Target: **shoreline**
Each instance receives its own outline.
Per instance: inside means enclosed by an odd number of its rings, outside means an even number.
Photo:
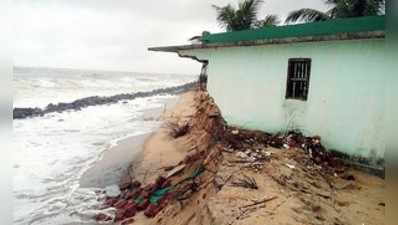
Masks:
[[[194,107],[188,104],[193,103],[194,93],[193,91],[187,92],[179,96],[173,104],[169,104],[167,109],[161,114],[162,125],[149,135],[143,144],[143,148],[131,163],[129,169],[129,173],[131,177],[134,177],[144,183],[150,182],[154,182],[156,178],[161,172],[162,169],[176,164],[184,158],[186,154],[186,150],[190,145],[189,140],[181,139],[174,139],[170,137],[170,123],[175,122],[180,123],[190,119],[193,115]]]
[[[174,99],[169,99],[160,107],[152,109],[146,110],[141,120],[152,120],[159,121],[160,125],[149,132],[138,134],[129,135],[120,139],[115,140],[110,146],[103,151],[96,162],[91,165],[82,175],[79,182],[81,188],[98,188],[103,189],[112,186],[118,185],[120,180],[126,173],[133,162],[138,163],[143,153],[145,144],[150,137],[161,127],[164,122],[162,118],[165,111],[175,106],[182,95],[177,95]]]
[[[115,145],[105,150],[97,161],[88,169],[84,173],[80,179],[79,183],[81,188],[98,188],[102,189],[112,185],[117,185],[123,172],[127,169],[131,161],[135,157],[142,151],[145,140],[149,137],[151,133],[146,133],[144,134],[134,135],[123,139],[118,141]]]

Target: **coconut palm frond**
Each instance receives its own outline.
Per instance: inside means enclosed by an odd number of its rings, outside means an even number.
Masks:
[[[242,19],[240,21],[242,30],[243,29],[247,29],[251,27],[257,20],[257,16],[260,6],[263,2],[260,0],[247,0],[245,1],[244,1],[239,4],[239,8],[237,11],[237,16]]]
[[[229,31],[232,30],[235,18],[236,12],[234,8],[229,4],[229,5],[222,7],[221,7],[214,5],[213,6],[217,12],[217,20],[220,26],[224,28]]]
[[[290,13],[286,20],[286,23],[301,21],[310,22],[328,20],[328,19],[337,18],[356,17],[381,15],[385,14],[385,8],[386,0],[325,0],[325,3],[333,7],[325,13],[314,9],[309,9],[307,8],[294,11]]]
[[[286,19],[285,23],[292,23],[300,21],[310,22],[323,21],[330,19],[330,17],[328,14],[314,9],[313,9],[306,8],[302,9],[294,11],[291,12]]]
[[[280,17],[276,15],[268,15],[262,20],[260,20],[255,23],[254,27],[257,28],[268,27],[272,26],[276,26],[280,24],[281,22]]]
[[[352,4],[353,17],[354,16],[372,16],[379,15],[382,7],[385,3],[385,1],[379,0],[353,0],[351,4]]]
[[[262,23],[266,26],[275,26],[281,23],[281,21],[278,15],[267,15],[264,20],[264,23]]]
[[[229,4],[228,6],[221,7],[214,5],[213,6],[217,12],[217,19],[220,25],[228,31],[250,29],[257,19],[257,14],[261,6],[262,0],[246,0],[239,3],[237,10]]]
[[[325,13],[331,18],[336,18],[337,17],[336,14],[337,16],[337,11],[336,7],[334,7],[332,8]]]
[[[385,8],[385,0],[335,0],[336,2],[335,6],[336,16],[341,18],[350,17],[372,16],[383,14],[383,12]]]

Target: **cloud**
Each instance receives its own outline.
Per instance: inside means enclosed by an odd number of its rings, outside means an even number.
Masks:
[[[189,37],[199,34],[204,30],[215,32],[221,31],[215,20],[216,14],[211,4],[223,5],[236,2],[227,0],[147,0],[143,1],[97,0],[61,0],[57,1],[45,0],[32,1],[28,0],[14,0],[15,7],[16,43],[14,60],[16,65],[60,67],[135,71],[146,72],[173,73],[198,73],[200,66],[197,62],[187,59],[178,58],[175,54],[148,52],[146,47],[180,44],[186,44]],[[267,0],[260,13],[264,15],[268,13],[278,14],[284,16],[291,10],[303,7],[326,8],[320,0],[297,0],[291,1]]]

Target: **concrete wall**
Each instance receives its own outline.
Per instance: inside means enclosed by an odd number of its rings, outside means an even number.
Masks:
[[[385,65],[384,49],[385,39],[371,40],[342,41],[307,43],[294,43],[290,44],[191,50],[179,52],[184,55],[190,55],[209,60],[208,79],[208,90],[215,100],[229,124],[272,132],[299,129],[306,135],[320,135],[326,147],[350,154],[373,158],[384,158],[385,144],[385,87],[388,83]],[[285,100],[288,62],[288,58],[312,58],[312,63],[308,101]]]

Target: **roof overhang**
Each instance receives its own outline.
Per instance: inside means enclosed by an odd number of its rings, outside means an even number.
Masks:
[[[170,52],[175,52],[177,53],[181,51],[199,49],[220,48],[229,47],[252,46],[264,45],[285,44],[294,43],[311,42],[334,41],[354,40],[373,39],[385,39],[385,33],[384,29],[379,31],[362,32],[350,33],[342,33],[330,35],[313,36],[299,37],[277,38],[258,40],[241,41],[230,43],[209,43],[173,46],[153,47],[147,49],[151,51]]]
[[[318,22],[290,25],[266,27],[258,29],[251,29],[247,30],[208,34],[203,35],[201,39],[203,44],[197,44],[177,46],[155,47],[148,49],[153,51],[176,52],[195,49],[218,48],[226,47],[247,46],[278,44],[284,44],[305,42],[335,41],[385,38],[385,16],[371,16],[365,17],[341,18]]]

